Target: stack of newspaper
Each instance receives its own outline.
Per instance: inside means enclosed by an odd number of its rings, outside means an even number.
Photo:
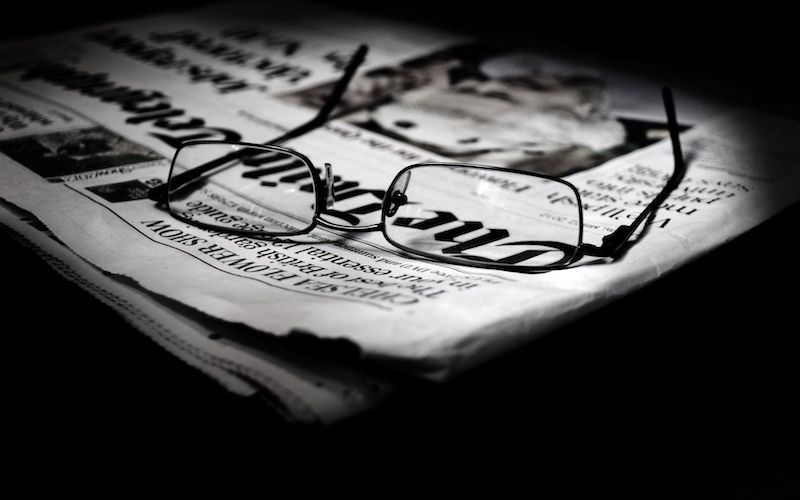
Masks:
[[[66,278],[75,281],[163,347],[239,395],[268,391],[277,409],[295,421],[328,423],[373,407],[406,376],[445,380],[634,290],[753,227],[800,198],[799,146],[800,124],[746,110],[729,110],[677,88],[677,107],[689,172],[622,260],[539,274],[522,274],[465,267],[410,258],[387,243],[380,233],[342,233],[318,227],[300,246],[273,240],[257,240],[187,225],[147,198],[148,188],[165,183],[174,151],[183,141],[200,139],[263,142],[311,118],[359,43],[369,44],[369,57],[347,92],[334,121],[286,145],[320,164],[332,163],[350,193],[351,212],[359,224],[378,223],[377,195],[403,166],[426,161],[453,161],[511,167],[563,177],[579,188],[584,206],[584,240],[594,244],[646,207],[673,170],[658,84],[533,52],[486,45],[462,36],[292,1],[284,5],[234,4],[132,20],[0,46],[0,221]]]

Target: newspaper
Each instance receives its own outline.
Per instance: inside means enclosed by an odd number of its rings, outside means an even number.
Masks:
[[[271,351],[248,349],[234,340],[246,336],[245,332],[233,333],[237,325],[222,325],[199,314],[168,305],[145,292],[101,272],[58,243],[34,218],[13,208],[2,208],[0,212],[0,222],[16,237],[34,250],[63,277],[79,285],[105,304],[119,312],[125,319],[171,353],[215,379],[225,388],[236,394],[251,396],[267,390],[266,402],[289,419],[309,423],[328,423],[360,412],[377,404],[394,387],[388,380],[355,367],[296,353],[287,357],[280,348]]]
[[[148,188],[165,182],[174,148],[189,139],[218,139],[263,142],[308,119],[358,42],[372,47],[366,66],[340,109],[341,118],[287,144],[319,165],[329,162],[350,195],[335,203],[342,220],[355,226],[379,222],[381,198],[395,174],[409,164],[428,161],[455,161],[490,164],[561,176],[579,188],[584,206],[584,240],[592,244],[634,217],[655,195],[673,170],[671,148],[652,110],[615,114],[602,80],[595,75],[570,75],[536,63],[535,55],[506,54],[472,45],[461,37],[292,3],[278,10],[255,5],[211,7],[175,16],[161,16],[68,33],[4,47],[0,78],[2,176],[0,198],[33,213],[71,251],[103,272],[123,277],[139,289],[231,323],[238,323],[275,339],[294,333],[353,345],[365,359],[417,376],[443,381],[638,288],[762,222],[799,198],[797,123],[739,109],[705,120],[682,134],[688,173],[624,257],[612,263],[591,258],[566,270],[531,275],[477,269],[412,258],[390,245],[380,233],[343,233],[320,228],[300,239],[260,240],[185,225],[145,197]],[[479,222],[476,232],[490,228],[492,221],[457,213],[457,222]],[[497,186],[512,198],[516,190]],[[482,233],[461,235],[459,242]]]
[[[144,333],[159,345],[187,363],[213,378],[229,391],[244,396],[265,395],[264,400],[289,420],[307,423],[329,423],[361,412],[374,406],[395,389],[397,382],[390,377],[372,373],[354,363],[346,364],[331,358],[304,354],[302,350],[288,354],[286,346],[272,345],[270,350],[253,348],[253,342],[246,342],[249,333],[238,325],[225,323],[148,293],[131,284],[102,272],[67,249],[34,217],[16,207],[0,204],[0,226],[22,243],[36,252],[42,259],[62,276],[80,286],[101,302],[115,310],[132,325]]]

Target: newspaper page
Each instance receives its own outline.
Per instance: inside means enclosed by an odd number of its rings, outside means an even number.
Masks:
[[[421,377],[444,380],[632,291],[760,223],[799,198],[797,123],[747,111],[734,111],[700,123],[682,134],[688,173],[624,257],[612,263],[589,258],[565,270],[536,274],[495,271],[413,258],[389,244],[381,233],[348,233],[319,227],[301,238],[259,239],[186,225],[146,198],[147,188],[165,183],[174,149],[189,139],[220,139],[262,143],[311,117],[357,42],[376,48],[339,109],[341,118],[286,144],[319,166],[330,162],[336,176],[337,203],[326,214],[341,224],[357,226],[379,223],[383,196],[396,173],[409,164],[436,161],[488,164],[557,176],[575,184],[582,197],[584,242],[595,244],[621,224],[633,220],[673,172],[673,159],[663,120],[629,113],[637,119],[614,117],[603,81],[595,76],[542,69],[534,59],[473,46],[458,37],[328,13],[317,17],[313,8],[278,16],[252,5],[245,10],[213,8],[70,33],[6,48],[0,81],[2,182],[0,197],[35,214],[71,250],[104,271],[126,277],[144,289],[226,321],[240,323],[273,337],[295,332],[352,343],[367,358]],[[455,166],[437,187],[447,208],[447,220],[412,221],[421,238],[467,245],[479,255],[481,238],[499,228],[472,203],[448,199],[476,180]],[[537,209],[555,225],[574,226],[578,218],[560,215],[570,201],[543,191]],[[263,164],[258,179],[265,186],[309,182],[302,175]],[[491,195],[529,198],[532,188],[485,177],[481,182]],[[209,185],[196,212],[207,214],[226,203],[225,192]],[[241,165],[229,173],[240,176],[248,167]]]
[[[80,286],[101,302],[115,310],[130,323],[172,354],[214,379],[231,392],[244,396],[252,396],[265,393],[265,401],[289,420],[306,423],[329,423],[361,412],[378,404],[386,395],[395,390],[395,382],[386,377],[367,372],[355,363],[345,364],[329,358],[309,356],[295,350],[288,355],[286,347],[274,346],[269,350],[254,347],[254,342],[245,341],[250,334],[237,325],[223,322],[175,305],[104,273],[81,259],[59,242],[35,217],[15,207],[0,205],[0,225],[19,241],[33,250],[60,275]]]
[[[253,348],[252,342],[241,341],[249,334],[233,324],[228,324],[182,308],[167,304],[162,300],[106,274],[82,260],[58,242],[48,230],[29,214],[14,207],[0,207],[0,224],[22,243],[33,250],[63,277],[79,285],[101,302],[114,309],[130,323],[172,354],[216,380],[226,389],[243,396],[252,396],[265,391],[265,401],[289,420],[307,423],[329,423],[361,412],[378,404],[397,385],[385,377],[359,369],[355,363],[344,364],[331,359],[303,355],[302,351],[287,355],[285,347],[276,346],[269,350]]]

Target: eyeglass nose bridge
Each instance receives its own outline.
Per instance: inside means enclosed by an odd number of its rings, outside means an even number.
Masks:
[[[385,216],[394,217],[401,206],[408,204],[408,198],[405,193],[410,181],[411,171],[407,170],[399,175],[392,185],[392,192],[389,194],[388,205]]]
[[[332,170],[332,165],[326,162],[324,165],[325,169],[325,207],[329,210],[333,208],[335,203],[334,194],[334,178]]]
[[[382,223],[373,224],[362,226],[351,226],[339,224],[323,219],[319,213],[316,215],[316,222],[320,225],[327,228],[345,232],[369,232],[382,230]],[[324,181],[324,205],[327,211],[333,209],[335,204],[334,180],[332,165],[327,162],[324,165],[325,176]]]

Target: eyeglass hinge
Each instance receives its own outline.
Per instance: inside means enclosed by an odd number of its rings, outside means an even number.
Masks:
[[[630,226],[626,225],[618,227],[614,232],[602,238],[601,250],[605,251],[610,256],[616,253],[623,244],[627,241],[630,236]]]
[[[600,247],[590,244],[582,244],[580,248],[582,254],[589,256],[604,257],[612,257],[627,240],[629,237],[630,226],[624,225],[619,227],[610,234],[602,238],[602,243]]]
[[[164,203],[166,200],[168,188],[166,183],[153,187],[149,189],[147,194],[147,198],[158,203]]]

